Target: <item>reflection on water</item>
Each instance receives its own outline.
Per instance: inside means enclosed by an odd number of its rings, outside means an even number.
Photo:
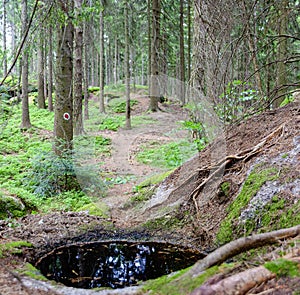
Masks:
[[[174,271],[188,267],[203,257],[198,251],[181,247],[166,243],[135,243],[123,242],[113,243],[95,242],[84,244],[67,246],[58,248],[46,255],[38,262],[37,266],[46,277],[69,286],[88,289],[92,288],[101,287],[121,288],[128,286],[136,285],[140,281],[156,278]]]

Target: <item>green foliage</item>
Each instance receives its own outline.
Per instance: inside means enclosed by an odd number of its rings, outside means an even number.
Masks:
[[[109,105],[112,111],[116,113],[125,113],[126,111],[126,101],[124,101],[114,100],[110,102]],[[138,101],[136,100],[130,100],[130,106],[132,107],[137,104],[138,104]]]
[[[92,203],[94,201],[93,200],[82,192],[76,191],[72,190],[74,191],[68,191],[55,196],[54,197],[45,199],[46,198],[40,198],[41,200],[41,204],[39,208],[42,211],[46,212],[50,210],[57,211],[77,211],[84,206]]]
[[[72,190],[76,190],[80,188],[77,180],[73,165],[73,161],[71,156],[60,157],[52,152],[42,152],[33,157],[31,163],[31,168],[24,179],[25,184],[33,193],[42,197],[52,197],[66,191]]]
[[[146,148],[141,152],[137,154],[137,160],[143,163],[158,167],[166,168],[170,169],[178,167],[192,156],[197,153],[197,149],[195,145],[185,140],[178,142],[174,142],[162,145],[158,142],[154,142],[151,144],[158,147]]]
[[[102,154],[109,154],[111,149],[111,139],[103,137],[102,135],[98,135],[100,136],[95,136],[95,151],[97,155]]]
[[[281,101],[280,107],[283,107],[290,103],[294,102],[294,97],[291,95],[287,96],[286,96],[282,102]]]
[[[283,258],[279,258],[279,259],[265,263],[264,266],[266,268],[270,271],[276,274],[277,276],[282,277],[300,277],[300,272],[299,268],[298,263],[293,261],[287,260]]]
[[[108,117],[104,118],[100,124],[99,129],[100,130],[106,130],[117,131],[119,128],[120,127],[124,125],[125,119],[125,118],[119,116],[116,116],[112,117]]]
[[[22,253],[22,249],[19,248],[27,247],[31,247],[34,246],[30,243],[25,241],[15,241],[13,242],[12,242],[4,244],[0,244],[0,258],[4,258],[3,257],[8,255],[9,254],[20,254]]]
[[[251,84],[239,80],[235,80],[228,83],[225,90],[220,97],[220,102],[215,106],[215,110],[221,120],[225,123],[230,123],[236,120],[241,118],[245,118],[247,115],[256,110],[257,106],[257,102],[263,102],[267,99],[265,97],[261,97],[256,90],[251,88]]]
[[[88,89],[89,93],[94,93],[94,94],[98,92],[100,89],[100,87],[96,86],[89,86]]]
[[[264,183],[269,180],[274,180],[278,177],[276,168],[265,168],[257,166],[249,175],[244,184],[241,191],[234,201],[228,206],[227,210],[228,214],[221,224],[219,230],[217,234],[217,241],[220,245],[228,242],[232,240],[234,236],[238,231],[234,223],[238,221],[237,220],[240,215],[242,209],[248,204],[251,199],[259,190]],[[248,228],[247,233],[248,235],[253,228]],[[235,228],[235,233],[233,232]]]
[[[203,150],[208,143],[208,139],[205,134],[205,130],[203,125],[201,122],[197,122],[195,117],[195,121],[191,121],[187,120],[188,121],[182,121],[183,128],[190,131],[192,135],[194,143],[196,144],[198,151],[199,151]]]

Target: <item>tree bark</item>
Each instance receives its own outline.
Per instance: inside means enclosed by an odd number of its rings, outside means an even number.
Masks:
[[[188,83],[190,83],[191,75],[191,67],[192,65],[191,60],[192,42],[192,31],[191,29],[192,25],[191,14],[191,0],[188,0],[188,36],[187,46],[188,56],[187,60],[188,64],[187,69],[187,79]]]
[[[256,286],[273,278],[277,276],[276,275],[262,266],[258,267],[252,268],[222,280],[215,284],[209,285],[205,284],[199,288],[195,289],[190,295],[227,295],[244,294]]]
[[[7,0],[3,0],[3,31],[2,29],[3,35],[3,76],[6,76],[7,72],[7,47],[6,30],[6,19],[7,15],[6,10],[6,4]]]
[[[180,46],[180,92],[180,99],[183,106],[185,103],[185,59],[184,40],[184,5],[183,0],[180,0]]]
[[[37,59],[38,65],[37,63],[38,81],[38,98],[37,100],[38,104],[38,108],[43,109],[47,108],[46,107],[45,103],[44,80],[44,29],[41,27],[39,31],[41,33],[40,34],[38,38]]]
[[[278,35],[284,37],[279,37],[278,51],[277,56],[278,61],[277,76],[277,86],[279,90],[277,93],[277,96],[274,102],[274,108],[279,107],[282,102],[285,98],[286,93],[287,75],[287,67],[285,61],[287,58],[287,39],[284,35],[286,34],[288,21],[288,1],[284,0],[283,3],[280,3],[280,13],[278,23]]]
[[[158,82],[159,74],[159,59],[160,37],[160,15],[161,11],[160,4],[160,0],[152,0],[152,33],[151,40],[152,38],[151,53],[151,65],[150,88],[150,103],[149,110],[155,113],[158,109],[158,100],[160,95],[159,90],[159,80]]]
[[[131,118],[130,99],[130,63],[129,58],[130,60],[129,51],[129,24],[128,7],[129,5],[128,0],[125,0],[125,11],[124,15],[125,19],[125,66],[125,71],[126,91],[126,129],[131,129]]]
[[[55,108],[54,131],[55,140],[54,149],[55,153],[59,156],[63,156],[65,152],[72,150],[73,130],[73,110],[72,87],[72,79],[73,63],[72,59],[73,39],[73,26],[71,20],[69,19],[63,24],[58,24],[58,30],[57,35],[58,39],[57,46],[56,71],[56,97]],[[72,11],[72,1],[65,2],[65,7],[70,11]]]
[[[50,23],[49,30],[49,43],[48,62],[48,103],[48,109],[51,113],[53,110],[53,100],[52,96],[53,90],[53,40],[52,36],[53,30],[52,31],[52,26]]]
[[[103,1],[101,1],[102,6],[100,10],[100,41],[99,39],[100,45],[100,61],[99,65],[100,69],[99,81],[100,85],[99,97],[100,101],[99,109],[100,113],[105,113],[104,98],[104,8]]]
[[[74,41],[75,39],[74,60],[74,106],[73,117],[74,135],[81,135],[84,131],[82,113],[82,103],[83,87],[82,83],[83,79],[83,67],[82,63],[83,55],[83,33],[82,24],[80,19],[80,15],[82,7],[83,1],[81,0],[74,0],[75,16],[77,20],[75,30],[75,34]]]
[[[28,90],[28,51],[24,50],[21,62],[21,66],[22,86],[21,94],[22,100],[22,114],[21,129],[27,129],[31,127],[29,111]],[[26,34],[25,33],[27,29],[28,22],[27,9],[27,0],[22,0],[21,4],[22,14],[21,12],[22,24],[22,34]]]
[[[84,51],[83,66],[84,76],[83,80],[84,94],[84,119],[87,120],[89,119],[89,95],[88,88],[89,84],[88,69],[88,33],[86,21],[83,25],[83,40],[84,38],[83,47],[83,53]]]

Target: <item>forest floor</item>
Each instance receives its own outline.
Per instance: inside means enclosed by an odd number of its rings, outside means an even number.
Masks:
[[[0,222],[0,244],[6,244],[10,242],[27,241],[42,252],[47,250],[52,245],[59,244],[63,239],[65,243],[72,241],[83,232],[83,229],[90,230],[96,227],[98,232],[105,236],[105,226],[100,226],[108,221],[113,223],[115,227],[124,230],[132,230],[136,226],[149,219],[152,215],[144,214],[136,216],[137,212],[124,206],[135,193],[133,188],[148,177],[166,171],[162,169],[139,163],[135,157],[144,145],[150,145],[154,141],[162,144],[190,136],[186,130],[182,130],[177,122],[188,118],[188,113],[177,104],[169,104],[161,105],[162,111],[154,113],[147,113],[148,99],[141,97],[134,97],[140,102],[133,110],[132,115],[145,114],[154,121],[148,124],[136,127],[130,130],[120,129],[116,132],[110,131],[102,131],[98,133],[112,140],[112,153],[110,157],[101,158],[103,171],[127,178],[125,182],[110,187],[101,202],[105,202],[110,209],[110,219],[90,215],[86,212],[56,212],[45,215],[36,214],[27,216],[14,221],[6,220]],[[300,118],[299,107],[295,106],[269,112],[265,119],[259,118],[251,120],[251,124],[240,124],[230,129],[226,135],[227,143],[227,154],[237,154],[241,151],[250,149],[279,126],[285,124],[284,131],[278,144],[264,152],[267,157],[269,152],[274,155],[293,148],[293,141],[299,134],[299,128]],[[31,279],[24,278],[22,270],[26,269],[25,265],[33,251],[25,247],[22,254],[14,253],[4,254],[0,261],[0,295],[47,294],[81,294],[106,294],[94,291],[69,289],[62,287],[54,287],[50,284],[45,282],[35,282]],[[291,290],[300,289],[298,280],[290,278],[273,279],[253,289],[251,294],[292,294]],[[187,243],[194,241],[199,237],[203,238],[203,231],[196,229],[193,223],[179,230],[174,239],[182,238]],[[221,204],[219,210],[211,204],[205,208],[205,218],[213,223],[219,223],[224,217],[224,204]],[[199,160],[204,166],[210,157],[210,151],[206,148],[201,154]],[[214,236],[217,227],[211,226],[205,230],[205,235],[208,239]],[[107,294],[131,294],[129,289],[125,291],[108,291]],[[241,183],[245,176],[247,169],[240,176],[234,175],[237,183]],[[295,174],[299,173],[299,166],[300,158],[298,154],[299,163],[295,166]],[[183,173],[182,178],[188,178],[188,173]],[[196,169],[198,165],[189,168],[187,170]],[[174,176],[170,176],[169,181],[174,181]],[[149,212],[156,209],[149,208]],[[187,185],[186,190],[191,190]],[[159,235],[164,233],[155,232]]]

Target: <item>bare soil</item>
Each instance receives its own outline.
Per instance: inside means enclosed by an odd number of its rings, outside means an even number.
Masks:
[[[125,183],[113,186],[107,191],[107,196],[102,200],[111,208],[111,216],[108,220],[90,215],[86,212],[75,213],[71,212],[56,212],[43,215],[31,215],[15,220],[0,220],[0,244],[4,244],[14,241],[24,240],[32,243],[35,249],[23,248],[22,254],[5,253],[0,260],[0,295],[42,294],[100,294],[92,291],[64,290],[63,286],[54,288],[49,284],[37,284],[27,279],[20,273],[28,259],[32,259],[32,253],[42,253],[58,244],[84,240],[88,237],[111,239],[121,235],[134,235],[137,226],[149,219],[157,208],[149,208],[148,212],[136,216],[137,212],[130,209],[124,209],[124,205],[133,194],[133,187],[149,176],[162,172],[162,169],[141,164],[136,161],[135,156],[142,146],[153,141],[163,143],[190,136],[186,131],[180,130],[178,121],[186,119],[188,115],[178,104],[172,104],[160,105],[163,111],[155,113],[147,113],[148,104],[147,99],[136,97],[140,102],[133,111],[133,115],[142,113],[157,121],[152,123],[134,128],[130,130],[121,129],[117,132],[102,131],[101,134],[112,139],[113,151],[111,156],[104,159],[103,170],[121,176],[133,176]],[[280,125],[284,125],[283,132],[279,139],[262,151],[259,155],[271,158],[294,147],[294,139],[299,135],[300,109],[299,105],[291,105],[275,111],[270,111],[261,115],[253,117],[249,121],[230,127],[226,132],[227,155],[236,155],[240,151],[251,149]],[[226,203],[211,200],[200,208],[206,213],[194,222],[186,225],[175,233],[155,232],[144,232],[143,235],[166,237],[183,242],[187,244],[209,246],[205,241],[213,239],[218,226],[225,215]],[[195,158],[184,165],[167,178],[167,183],[172,184],[176,183],[178,187],[191,177],[191,173],[202,167],[209,165],[211,150],[214,146],[209,146]],[[284,286],[296,288],[300,287],[295,280],[281,279],[274,280],[258,287],[250,294],[292,294],[287,291],[280,293],[280,288]],[[232,172],[225,175],[225,179],[229,179],[233,184],[232,196],[236,192],[243,181],[248,170],[258,155],[255,155],[239,169],[234,165]],[[174,199],[178,193],[187,201],[191,192],[199,183],[202,179],[199,175],[177,190],[173,194]],[[109,292],[104,294],[129,294],[134,291],[127,290],[119,293]],[[295,168],[295,173],[299,176],[299,161]],[[113,223],[114,227],[108,226],[111,230],[107,229],[107,222]],[[171,198],[161,206],[167,206]],[[190,202],[191,212],[195,212]]]

